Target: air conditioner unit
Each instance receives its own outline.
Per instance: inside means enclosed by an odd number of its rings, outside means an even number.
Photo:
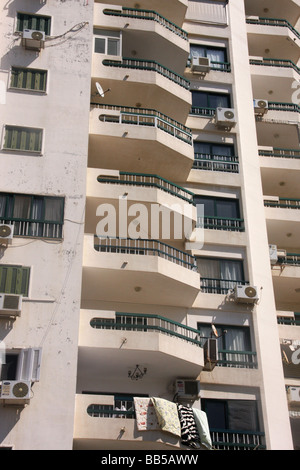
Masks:
[[[229,128],[227,127],[234,127],[236,124],[236,119],[235,110],[231,108],[220,108],[220,107],[216,109],[215,119],[215,123],[217,126]]]
[[[217,364],[218,356],[218,349],[217,338],[209,338],[205,343],[203,348],[204,350],[204,366],[203,370],[208,371],[212,371],[216,365]]]
[[[16,404],[16,405],[29,403],[31,391],[31,384],[29,381],[15,380],[5,380],[1,382],[1,386],[0,399],[5,401],[5,403],[10,404]]]
[[[178,399],[182,399],[195,400],[199,398],[200,394],[200,381],[196,380],[181,379],[177,379],[175,384],[176,390],[176,392]]]
[[[22,43],[25,48],[25,49],[39,51],[43,48],[44,48],[45,37],[45,33],[41,31],[25,29],[23,29]]]
[[[270,244],[272,245],[269,245],[270,260],[271,264],[272,265],[276,264],[278,260],[278,256],[277,247],[278,246]]]
[[[295,403],[300,404],[300,389],[299,385],[298,387],[291,386],[289,387],[288,388],[288,399],[289,403]]]
[[[241,285],[237,285],[235,289],[235,299],[237,302],[244,303],[254,303],[258,300],[258,296],[257,287]]]
[[[268,109],[268,101],[260,99],[256,99],[253,101],[255,114],[263,114],[267,113]]]
[[[0,243],[4,242],[7,243],[11,243],[13,237],[14,231],[14,225],[10,224],[0,224]]]
[[[20,316],[22,307],[22,297],[21,295],[0,293],[0,317],[3,316]]]
[[[193,72],[208,73],[210,70],[210,59],[205,57],[192,57],[191,62],[191,69]]]

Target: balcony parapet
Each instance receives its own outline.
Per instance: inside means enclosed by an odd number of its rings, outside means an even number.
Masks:
[[[157,175],[140,173],[124,172],[120,172],[119,178],[114,178],[98,176],[97,179],[99,183],[104,183],[126,185],[133,185],[145,187],[152,187],[160,189],[189,203],[194,204],[193,199],[194,195],[192,192],[185,189],[176,184],[169,181]]]
[[[226,156],[209,154],[195,153],[194,155],[195,159],[193,165],[193,169],[213,171],[217,171],[235,173],[239,173],[239,160],[237,156]]]
[[[279,208],[290,209],[300,209],[300,199],[286,198],[278,198],[273,200],[265,199],[264,200],[264,206],[267,207]]]
[[[99,119],[105,122],[112,122],[122,124],[128,124],[140,126],[149,126],[158,128],[179,139],[191,145],[192,145],[192,133],[190,129],[173,119],[153,109],[109,105],[105,104],[91,103],[91,106],[98,109],[117,112],[120,114],[111,115],[107,115],[99,116]]]
[[[262,156],[272,157],[281,158],[287,158],[300,159],[300,150],[294,149],[290,149],[274,148],[272,149],[259,149],[259,155]]]
[[[102,63],[106,66],[111,67],[123,68],[143,70],[149,71],[153,71],[165,77],[180,86],[187,90],[191,89],[190,88],[190,82],[182,76],[162,65],[156,61],[144,59],[134,59],[122,57],[121,60],[114,60],[104,59]]]
[[[230,292],[234,290],[237,285],[249,285],[249,282],[245,281],[237,280],[226,279],[210,278],[202,277],[201,275],[200,280],[200,288],[203,293],[218,294],[226,295]]]
[[[210,429],[212,439],[212,443],[215,449],[222,450],[262,450],[266,449],[264,438],[265,434],[262,432],[254,432],[222,429]]]
[[[294,69],[299,75],[300,73],[300,69],[293,61],[285,59],[275,59],[267,58],[253,59],[254,58],[250,59],[250,65],[255,65],[271,67],[290,68]]]
[[[120,253],[150,256],[161,257],[197,273],[197,266],[195,257],[187,253],[158,240],[146,239],[140,239],[100,237],[95,235],[94,240],[94,248],[96,251],[110,253]]]
[[[202,217],[197,217],[197,227],[202,227],[205,229],[223,230],[230,231],[234,231],[243,232],[245,229],[244,224],[244,220],[239,218],[228,218],[213,216],[206,216]]]
[[[300,38],[300,34],[288,21],[284,19],[264,18],[265,17],[252,18],[248,17],[250,18],[246,18],[246,23],[251,24],[264,25],[278,27],[287,27],[299,40]]]
[[[188,40],[188,33],[178,26],[160,14],[153,10],[141,9],[130,8],[126,7],[122,7],[122,11],[114,9],[110,9],[106,8],[103,12],[104,14],[112,16],[118,16],[128,18],[135,18],[153,21],[157,22],[163,26],[177,35],[186,40]]]

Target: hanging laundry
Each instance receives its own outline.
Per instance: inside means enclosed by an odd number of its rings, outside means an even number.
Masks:
[[[175,435],[179,437],[181,436],[181,429],[176,404],[167,400],[161,398],[153,397],[152,399],[156,413],[157,417],[161,430],[168,432]]]
[[[209,428],[207,417],[206,413],[200,409],[192,408],[194,416],[195,421],[200,439],[200,443],[207,448],[207,449],[212,450],[212,443]]]
[[[187,407],[177,403],[178,415],[179,419],[181,428],[181,440],[182,444],[186,445],[192,448],[200,448],[200,438],[196,424],[192,408]]]
[[[137,427],[139,431],[145,431],[160,430],[160,428],[157,417],[152,400],[148,397],[134,397],[134,406],[135,410]]]

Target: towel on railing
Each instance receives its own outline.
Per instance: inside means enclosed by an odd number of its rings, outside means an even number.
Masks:
[[[193,408],[192,408],[194,416],[195,421],[200,439],[200,443],[207,448],[211,450],[212,448],[212,444],[208,423],[207,416],[205,412],[199,409]]]
[[[168,432],[175,435],[179,437],[181,436],[181,429],[176,404],[167,400],[161,398],[153,397],[152,399],[161,431],[162,430]]]
[[[193,409],[182,405],[177,403],[178,414],[181,428],[181,440],[182,444],[186,445],[193,448],[200,448],[200,438],[196,424],[194,416]]]
[[[152,400],[148,397],[134,397],[134,404],[136,416],[136,421],[138,430],[140,431],[155,430],[159,430],[160,428],[157,417]]]

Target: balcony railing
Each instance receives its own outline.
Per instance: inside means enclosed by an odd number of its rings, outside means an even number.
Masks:
[[[0,224],[12,224],[14,227],[14,236],[27,237],[48,238],[57,239],[61,239],[63,234],[63,222],[60,223],[56,222],[48,222],[31,219],[6,218],[0,220]]]
[[[201,107],[192,106],[190,112],[190,114],[200,116],[208,117],[212,117],[215,115],[216,109],[217,108]]]
[[[256,432],[244,431],[220,429],[210,429],[213,447],[219,450],[261,450],[266,449],[264,438],[265,434],[262,432]]]
[[[122,68],[139,69],[137,70],[153,71],[160,74],[182,87],[188,90],[190,89],[190,82],[186,79],[180,75],[157,62],[152,60],[142,59],[123,58],[120,60],[112,60],[104,59],[102,63],[106,66]]]
[[[300,39],[300,34],[288,21],[284,19],[280,19],[268,18],[261,17],[259,18],[248,18],[246,19],[246,23],[251,24],[264,25],[278,27],[287,27],[294,34]]]
[[[222,350],[218,349],[218,359],[217,366],[224,367],[243,368],[252,369],[256,369],[257,365],[256,352],[246,351],[240,351]]]
[[[179,139],[191,145],[192,145],[192,133],[190,129],[180,123],[157,111],[152,109],[128,107],[124,106],[117,106],[94,103],[90,103],[95,108],[103,110],[103,114],[99,116],[99,119],[104,122],[135,125],[140,126],[148,126],[158,128]],[[120,111],[120,116],[105,114],[105,110]]]
[[[278,201],[272,200],[264,200],[264,206],[267,207],[283,208],[296,209],[300,209],[300,199],[296,199],[288,198],[290,199],[284,198],[279,198],[279,200]]]
[[[97,180],[101,183],[132,185],[146,187],[152,187],[160,189],[189,203],[194,204],[193,200],[194,194],[191,192],[157,175],[138,173],[124,172],[120,172],[120,176],[118,179],[114,178],[98,176]]]
[[[228,156],[209,154],[195,153],[195,159],[193,164],[193,168],[195,169],[213,171],[218,171],[235,173],[239,173],[239,160],[237,156]]]
[[[278,257],[278,259],[277,263],[283,265],[290,265],[299,266],[300,264],[300,254],[294,253],[288,253],[284,256],[282,256]]]
[[[269,100],[268,105],[268,109],[270,110],[281,111],[300,112],[300,106],[297,104],[293,103],[275,102],[270,102]]]
[[[100,252],[115,253],[120,253],[149,256],[158,256],[190,270],[197,271],[197,267],[195,258],[187,253],[177,249],[169,245],[158,240],[146,239],[140,239],[99,237],[95,235],[94,244],[94,249]]]
[[[200,276],[200,288],[203,293],[222,294],[226,294],[231,291],[234,290],[237,285],[248,285],[249,283],[245,281],[237,280],[224,279],[212,278],[208,278]]]
[[[244,224],[244,220],[239,218],[227,218],[212,216],[205,216],[203,217],[197,217],[197,227],[201,227],[205,229],[223,230],[230,231],[236,231],[243,232],[245,229]]]
[[[291,60],[279,59],[262,58],[261,60],[259,59],[250,59],[250,64],[253,65],[266,66],[277,67],[286,68],[290,68],[294,69],[297,73],[300,73],[300,68],[293,62]]]
[[[262,156],[267,156],[281,158],[290,158],[299,159],[300,157],[300,150],[296,149],[289,149],[273,148],[273,150],[262,150],[264,149],[259,150],[259,155]]]
[[[154,10],[138,9],[130,8],[126,7],[122,7],[122,12],[118,10],[109,9],[105,9],[103,12],[104,14],[112,16],[116,16],[130,18],[136,18],[149,21],[154,21],[158,23],[182,38],[188,41],[188,36],[187,32],[155,11]]]
[[[172,336],[193,344],[199,347],[203,347],[203,341],[200,340],[200,332],[196,329],[187,326],[164,317],[152,314],[136,314],[116,312],[116,319],[111,319],[93,318],[90,323],[93,328],[102,329],[125,330],[146,332],[159,332],[167,335]]]
[[[296,326],[300,326],[300,315],[299,313],[295,313],[294,316],[278,316],[277,319],[277,323],[283,325]]]

